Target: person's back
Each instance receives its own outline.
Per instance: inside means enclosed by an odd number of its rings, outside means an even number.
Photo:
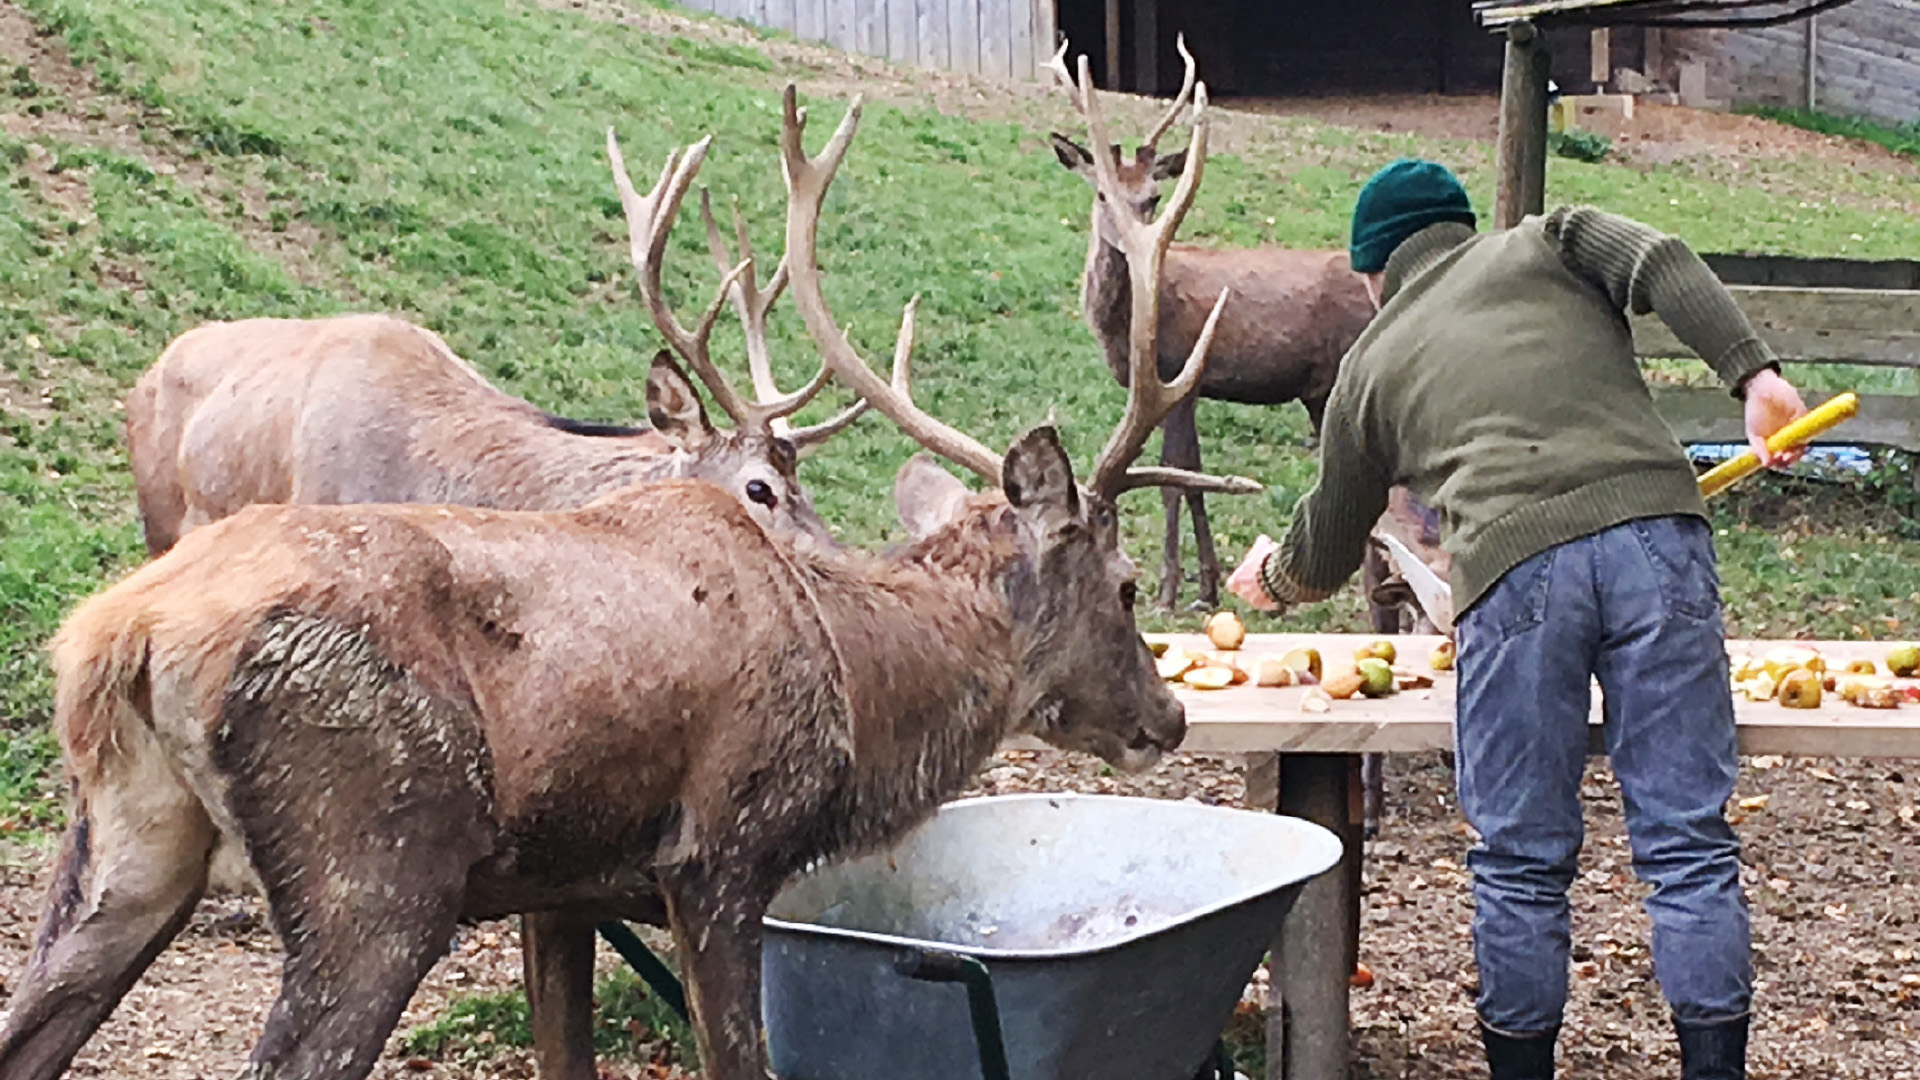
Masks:
[[[1746,402],[1749,439],[1771,465],[1764,440],[1805,408],[1725,288],[1683,243],[1631,220],[1589,208],[1568,208],[1480,237],[1465,191],[1445,167],[1411,160],[1384,168],[1362,191],[1354,216],[1351,261],[1384,307],[1343,363],[1323,426],[1318,483],[1300,502],[1281,546],[1261,537],[1228,585],[1263,610],[1326,597],[1350,578],[1393,484],[1403,484],[1442,513],[1459,640],[1456,737],[1460,807],[1480,837],[1467,859],[1474,878],[1477,1010],[1492,1080],[1549,1080],[1567,997],[1569,899],[1584,830],[1580,783],[1589,747],[1593,681],[1603,689],[1606,750],[1622,789],[1636,872],[1649,883],[1655,971],[1673,1011],[1685,1080],[1743,1078],[1752,984],[1748,914],[1740,887],[1739,843],[1723,813],[1739,767],[1712,537],[1693,472],[1638,371],[1626,313],[1654,312]]]
[[[1462,611],[1501,573],[1536,550],[1641,515],[1704,512],[1692,471],[1676,439],[1656,411],[1635,360],[1629,327],[1618,306],[1561,245],[1560,227],[1594,211],[1568,210],[1499,233],[1477,234],[1462,224],[1437,225],[1402,244],[1386,273],[1387,304],[1346,360],[1334,411],[1356,425],[1358,439],[1389,474],[1443,514],[1457,607]]]

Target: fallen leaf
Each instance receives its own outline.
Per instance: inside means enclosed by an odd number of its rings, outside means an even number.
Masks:
[[[1848,913],[1848,907],[1847,903],[1843,902],[1838,904],[1826,905],[1823,909],[1825,915],[1830,918],[1839,919],[1844,919]]]
[[[1764,794],[1740,799],[1737,804],[1741,810],[1755,811],[1766,808],[1771,796]]]
[[[1811,775],[1817,778],[1830,782],[1839,783],[1840,779],[1834,774],[1822,768],[1816,767],[1809,767],[1807,771]]]

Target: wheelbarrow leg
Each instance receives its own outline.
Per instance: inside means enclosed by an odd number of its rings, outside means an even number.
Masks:
[[[1343,855],[1336,867],[1306,883],[1274,942],[1267,1018],[1268,1080],[1345,1080],[1349,1061],[1349,982],[1356,963],[1363,833],[1357,805],[1359,758],[1350,754],[1286,753],[1278,754],[1276,811],[1325,826],[1343,841]]]
[[[543,1080],[596,1080],[592,1035],[593,1008],[592,983],[595,942],[595,920],[589,916],[563,912],[542,912],[522,915],[523,976],[528,999],[537,1075]]]

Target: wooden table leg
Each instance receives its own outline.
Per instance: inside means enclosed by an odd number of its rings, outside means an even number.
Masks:
[[[541,1080],[596,1080],[596,1072],[592,1039],[593,1006],[592,987],[596,920],[589,916],[561,911],[522,915],[523,976],[528,999],[537,1073]]]
[[[1267,1080],[1346,1080],[1349,1060],[1349,980],[1357,954],[1359,886],[1363,841],[1360,814],[1356,812],[1358,761],[1356,754],[1279,754],[1277,812],[1323,825],[1343,840],[1342,862],[1305,885],[1273,945],[1267,1032],[1268,1053]]]

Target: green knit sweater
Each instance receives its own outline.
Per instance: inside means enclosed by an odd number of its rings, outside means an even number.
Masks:
[[[1271,597],[1293,603],[1325,599],[1359,568],[1369,532],[1385,508],[1390,487],[1402,484],[1441,514],[1455,610],[1462,614],[1511,567],[1546,548],[1640,517],[1705,513],[1694,470],[1654,405],[1635,358],[1626,312],[1657,315],[1732,388],[1776,360],[1716,277],[1684,243],[1639,223],[1588,207],[1568,207],[1486,235],[1459,224],[1434,225],[1403,243],[1386,265],[1383,309],[1343,360],[1322,425],[1318,483],[1300,502],[1281,547],[1263,563],[1261,579]]]

